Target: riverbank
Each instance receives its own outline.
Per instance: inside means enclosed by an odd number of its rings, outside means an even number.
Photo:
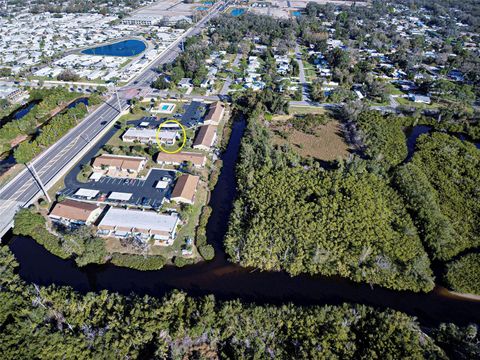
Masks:
[[[12,237],[8,245],[20,263],[19,274],[25,281],[41,285],[69,286],[82,293],[94,291],[108,290],[128,295],[133,292],[139,295],[163,296],[173,289],[179,289],[193,296],[213,294],[220,300],[240,299],[244,301],[259,304],[281,304],[292,302],[299,305],[355,303],[361,303],[383,309],[388,308],[399,310],[416,317],[426,326],[439,324],[443,322],[453,322],[464,325],[473,322],[480,322],[480,303],[465,299],[453,298],[444,294],[439,287],[427,294],[404,291],[395,291],[362,283],[356,283],[340,277],[332,277],[303,275],[292,277],[283,272],[262,272],[254,269],[244,268],[229,262],[223,250],[223,241],[232,206],[232,202],[236,195],[235,165],[245,125],[244,121],[232,123],[232,132],[229,144],[222,156],[223,166],[217,185],[212,193],[210,204],[212,208],[212,213],[207,226],[207,235],[216,252],[215,258],[211,261],[181,268],[166,266],[160,271],[137,271],[110,265],[89,265],[83,268],[78,268],[73,260],[63,260],[52,255],[30,238]]]
[[[1,302],[2,314],[9,314],[8,320],[3,322],[1,353],[8,358],[62,358],[67,354],[82,353],[80,357],[93,358],[115,357],[138,359],[158,357],[166,358],[174,354],[188,358],[192,355],[211,358],[231,354],[233,358],[265,356],[265,350],[279,358],[307,358],[333,354],[343,359],[376,358],[402,358],[409,356],[416,358],[448,358],[445,354],[456,353],[471,359],[478,347],[475,323],[463,328],[454,324],[438,325],[426,324],[420,319],[389,309],[384,310],[359,304],[302,306],[290,303],[284,305],[254,304],[238,299],[226,302],[213,295],[195,297],[179,291],[172,291],[160,299],[150,296],[143,297],[131,293],[125,296],[105,291],[83,295],[69,288],[26,283],[17,273],[18,264],[7,248],[0,248],[2,276],[0,281],[4,297],[10,301]],[[126,323],[124,314],[129,314]],[[33,325],[38,331],[32,332]]]

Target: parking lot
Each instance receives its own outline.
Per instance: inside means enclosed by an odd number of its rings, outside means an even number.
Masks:
[[[132,120],[127,122],[128,125],[132,125],[138,127],[142,123],[148,123],[147,127],[151,128],[155,128],[165,121],[173,118],[179,121],[183,125],[187,128],[192,128],[199,125],[203,120],[205,114],[206,106],[204,103],[197,101],[191,101],[193,102],[183,105],[184,113],[177,113],[166,117],[164,116],[158,118],[154,116],[144,117],[140,119],[136,120]]]
[[[191,103],[184,106],[185,111],[181,119],[181,123],[187,128],[191,128],[196,126],[203,121],[203,117],[205,112],[205,104],[197,101],[192,101]]]
[[[165,199],[168,198],[175,184],[175,171],[170,171],[159,169],[152,169],[145,180],[137,179],[130,179],[103,177],[97,181],[89,181],[86,183],[77,183],[76,186],[67,188],[60,192],[68,197],[76,198],[75,194],[79,188],[100,191],[94,200],[122,205],[125,204],[148,208],[152,208],[156,209],[160,207]],[[121,193],[127,193],[132,195],[128,201],[112,201],[107,198],[112,192]],[[163,189],[155,187],[159,181],[163,181],[168,182],[168,186]]]

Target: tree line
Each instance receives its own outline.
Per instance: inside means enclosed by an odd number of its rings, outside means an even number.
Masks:
[[[289,304],[279,306],[244,304],[237,300],[221,302],[210,296],[194,298],[177,291],[159,299],[148,296],[124,296],[106,291],[92,292],[82,295],[67,287],[45,287],[25,283],[17,273],[18,264],[7,246],[1,246],[0,251],[0,325],[2,332],[0,351],[4,359],[36,358],[41,359],[64,358],[89,359],[93,358],[166,359],[210,359],[223,358],[242,359],[301,358],[316,359],[333,358],[344,359],[401,358],[470,359],[478,357],[480,351],[477,326],[473,324],[465,327],[447,324],[424,330],[415,319],[400,312],[387,309],[382,311],[363,305],[354,305],[299,307]]]

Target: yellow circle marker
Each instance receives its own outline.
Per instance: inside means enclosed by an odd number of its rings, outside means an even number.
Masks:
[[[180,152],[185,145],[186,143],[186,130],[182,124],[176,120],[171,119],[173,120],[167,120],[165,121],[157,128],[156,133],[156,141],[159,148],[162,151],[169,154],[174,154]],[[173,151],[171,151],[164,149],[159,138],[159,134],[161,130],[164,125],[168,124],[169,123],[173,123],[178,125],[181,129],[183,134],[183,138],[181,146],[177,149]]]

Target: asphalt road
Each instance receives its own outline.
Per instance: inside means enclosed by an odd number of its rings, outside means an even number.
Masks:
[[[155,61],[123,88],[118,91],[118,101],[114,94],[95,111],[89,115],[78,125],[56,143],[31,162],[29,168],[37,173],[43,184],[47,184],[60,172],[70,165],[71,161],[86,147],[94,146],[92,140],[107,127],[111,126],[114,119],[118,116],[120,112],[128,107],[128,91],[122,91],[137,87],[147,87],[156,77],[155,69],[161,65],[173,61],[181,51],[181,40],[199,33],[205,24],[220,11],[225,7],[219,4],[206,16],[186,32],[171,45],[170,49],[165,52]],[[41,191],[30,170],[26,169],[0,189],[0,237],[11,225],[14,215],[18,209],[25,205]]]

